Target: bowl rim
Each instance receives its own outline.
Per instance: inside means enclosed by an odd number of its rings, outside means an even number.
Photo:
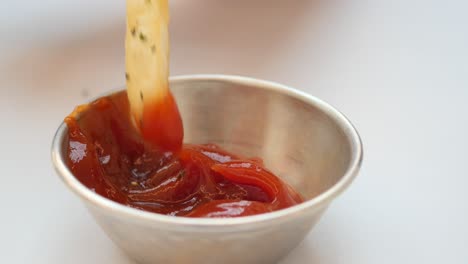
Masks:
[[[358,174],[363,160],[363,148],[361,139],[356,129],[344,114],[324,101],[304,92],[278,83],[247,77],[231,75],[213,74],[194,74],[175,76],[170,78],[171,83],[191,81],[208,81],[229,82],[253,86],[260,89],[271,90],[301,100],[308,104],[315,106],[324,112],[336,122],[339,127],[343,129],[351,145],[351,155],[349,165],[345,173],[336,183],[326,190],[315,197],[304,202],[284,209],[262,214],[233,218],[194,218],[175,216],[171,216],[149,212],[134,208],[115,202],[96,193],[84,185],[71,173],[66,164],[62,150],[62,142],[66,134],[67,127],[63,121],[57,130],[53,139],[51,151],[52,161],[54,168],[61,179],[67,186],[81,198],[86,200],[96,206],[105,210],[109,210],[116,214],[121,214],[138,219],[169,224],[196,226],[200,227],[207,226],[229,226],[263,222],[279,219],[311,208],[321,208],[327,205],[347,188]]]

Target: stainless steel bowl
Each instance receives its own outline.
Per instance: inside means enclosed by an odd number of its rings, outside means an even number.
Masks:
[[[53,141],[52,152],[52,161],[59,176],[83,201],[98,223],[115,243],[138,263],[274,263],[299,244],[311,228],[315,224],[334,198],[346,188],[357,174],[361,164],[363,152],[359,135],[350,122],[338,111],[323,101],[304,93],[276,83],[235,76],[213,75],[194,75],[171,78],[171,88],[178,102],[185,127],[185,141],[192,143],[216,143],[231,151],[248,156],[258,156],[265,160],[266,166],[299,191],[306,200],[304,203],[282,210],[260,215],[228,219],[199,219],[161,215],[130,208],[107,199],[98,195],[81,184],[70,171],[65,162],[67,131],[65,123],[60,126]]]

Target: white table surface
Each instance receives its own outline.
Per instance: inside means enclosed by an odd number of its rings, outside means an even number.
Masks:
[[[468,142],[468,1],[359,1],[313,1],[176,1],[172,2],[172,74],[203,73],[239,74],[276,81],[295,87],[328,101],[347,115],[360,131],[365,147],[365,158],[361,173],[348,190],[336,200],[304,242],[280,263],[285,264],[320,263],[468,263],[468,174],[466,169]],[[67,10],[64,1],[47,0],[37,2],[11,1],[1,7],[0,46],[0,164],[2,169],[0,199],[0,263],[65,263],[104,263],[123,264],[132,263],[112,243],[94,222],[77,197],[65,188],[53,171],[50,160],[50,144],[56,128],[73,106],[124,83],[123,39],[124,1],[81,1],[81,5],[65,0],[74,10]]]

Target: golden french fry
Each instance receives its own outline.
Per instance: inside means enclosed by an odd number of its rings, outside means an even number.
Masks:
[[[154,103],[164,98],[168,91],[169,61],[169,38],[168,27],[169,19],[168,0],[127,0],[127,23],[125,47],[126,47],[126,77],[127,91],[130,103],[132,114],[138,125],[141,120],[144,109],[144,104]]]
[[[168,27],[169,19],[168,0],[127,0],[127,24],[125,45],[126,49],[126,83],[131,112],[136,126],[146,139],[161,147],[173,150],[178,148],[182,145],[183,133],[182,123],[177,106],[168,88],[169,66],[169,36]]]

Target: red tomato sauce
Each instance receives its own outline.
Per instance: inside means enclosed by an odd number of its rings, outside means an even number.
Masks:
[[[199,145],[186,144],[174,149],[179,143],[172,138],[169,148],[163,146],[155,146],[154,140],[143,139],[141,134],[132,123],[127,96],[124,91],[99,99],[87,105],[79,107],[64,120],[68,126],[68,165],[74,175],[86,186],[97,193],[116,202],[135,208],[161,214],[191,217],[237,217],[264,213],[289,207],[304,201],[293,189],[264,167],[263,161],[258,158],[247,158],[230,153],[213,144]],[[174,135],[182,135],[182,131],[174,131]],[[182,126],[171,126],[175,129],[182,129]],[[161,133],[155,132],[151,135],[161,136]],[[164,142],[163,138],[157,142]]]

